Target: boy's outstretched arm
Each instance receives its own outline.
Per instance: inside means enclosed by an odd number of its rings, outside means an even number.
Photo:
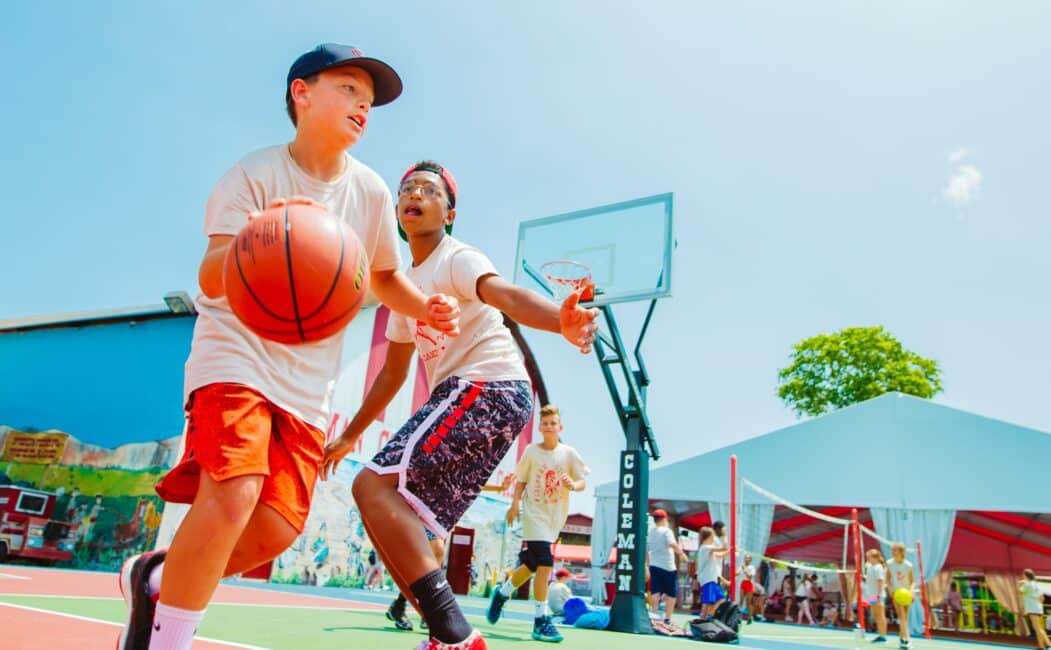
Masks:
[[[495,274],[481,276],[477,283],[477,295],[487,304],[499,310],[520,324],[536,329],[562,334],[569,342],[585,353],[590,352],[597,326],[594,322],[598,314],[598,309],[587,309],[578,305],[580,296],[575,292],[560,306],[534,292],[512,284]]]
[[[357,413],[340,436],[326,445],[324,458],[320,472],[320,479],[325,480],[333,473],[341,460],[352,450],[367,427],[391,401],[405,381],[415,348],[412,343],[389,342],[384,364]]]
[[[370,271],[370,285],[377,298],[392,310],[426,323],[430,326],[451,336],[459,335],[459,322],[460,310],[456,298],[442,294],[435,294],[429,297],[420,292],[402,272],[397,270]]]

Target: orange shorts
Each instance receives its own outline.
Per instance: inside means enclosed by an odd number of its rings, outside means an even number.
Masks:
[[[213,480],[221,481],[240,476],[261,474],[265,476],[259,501],[277,511],[300,533],[304,528],[324,451],[324,433],[274,405],[259,392],[245,385],[229,383],[215,383],[196,389],[190,396],[186,407],[187,417],[186,444],[182,460],[156,485],[156,491],[167,502],[192,503],[197,493],[200,473],[203,468]]]

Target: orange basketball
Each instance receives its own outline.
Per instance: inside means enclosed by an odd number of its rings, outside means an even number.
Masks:
[[[226,293],[231,309],[246,327],[261,337],[283,343],[304,343],[324,339],[341,331],[357,315],[365,300],[369,287],[368,261],[360,241],[350,228],[328,212],[323,206],[292,204],[267,210],[247,224],[236,237],[227,251],[223,272]]]

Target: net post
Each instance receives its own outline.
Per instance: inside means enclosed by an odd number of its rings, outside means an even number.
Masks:
[[[923,565],[922,548],[920,540],[916,540],[918,568],[919,570],[921,597],[921,605],[923,609],[925,638],[931,639],[930,613],[924,569]]]
[[[852,508],[851,515],[851,525],[854,535],[855,582],[855,587],[857,607],[856,622],[857,628],[863,635],[864,629],[864,619],[862,584],[862,568],[861,563],[862,559],[860,529],[857,508]]]
[[[737,602],[736,597],[736,581],[737,561],[736,556],[737,542],[737,455],[730,455],[730,488],[729,497],[730,501],[729,544],[730,569],[729,584],[729,599],[731,603]]]

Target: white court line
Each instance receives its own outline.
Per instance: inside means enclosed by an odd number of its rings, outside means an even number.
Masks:
[[[118,627],[124,627],[124,623],[118,623],[110,621],[71,614],[10,603],[0,603],[0,607],[10,607],[30,611],[69,618],[84,621],[103,624]],[[196,639],[203,641],[225,645],[246,650],[270,650],[267,648],[205,637],[196,636]]]
[[[31,577],[5,573],[0,573],[0,577],[5,578],[15,579],[22,580],[31,580]]]
[[[290,605],[251,603],[211,602],[208,606],[260,607],[290,609],[309,609],[313,610],[324,609],[338,609],[362,612],[375,612],[382,611],[382,607],[378,605],[374,608],[361,607],[361,601],[344,601],[334,598],[327,598],[335,602],[342,602],[353,603],[346,606],[325,608],[314,605]],[[10,593],[0,592],[0,598],[7,597],[14,597],[19,598],[30,597],[51,598],[69,600],[89,600],[124,601],[122,597],[104,596],[93,596],[38,593]]]

